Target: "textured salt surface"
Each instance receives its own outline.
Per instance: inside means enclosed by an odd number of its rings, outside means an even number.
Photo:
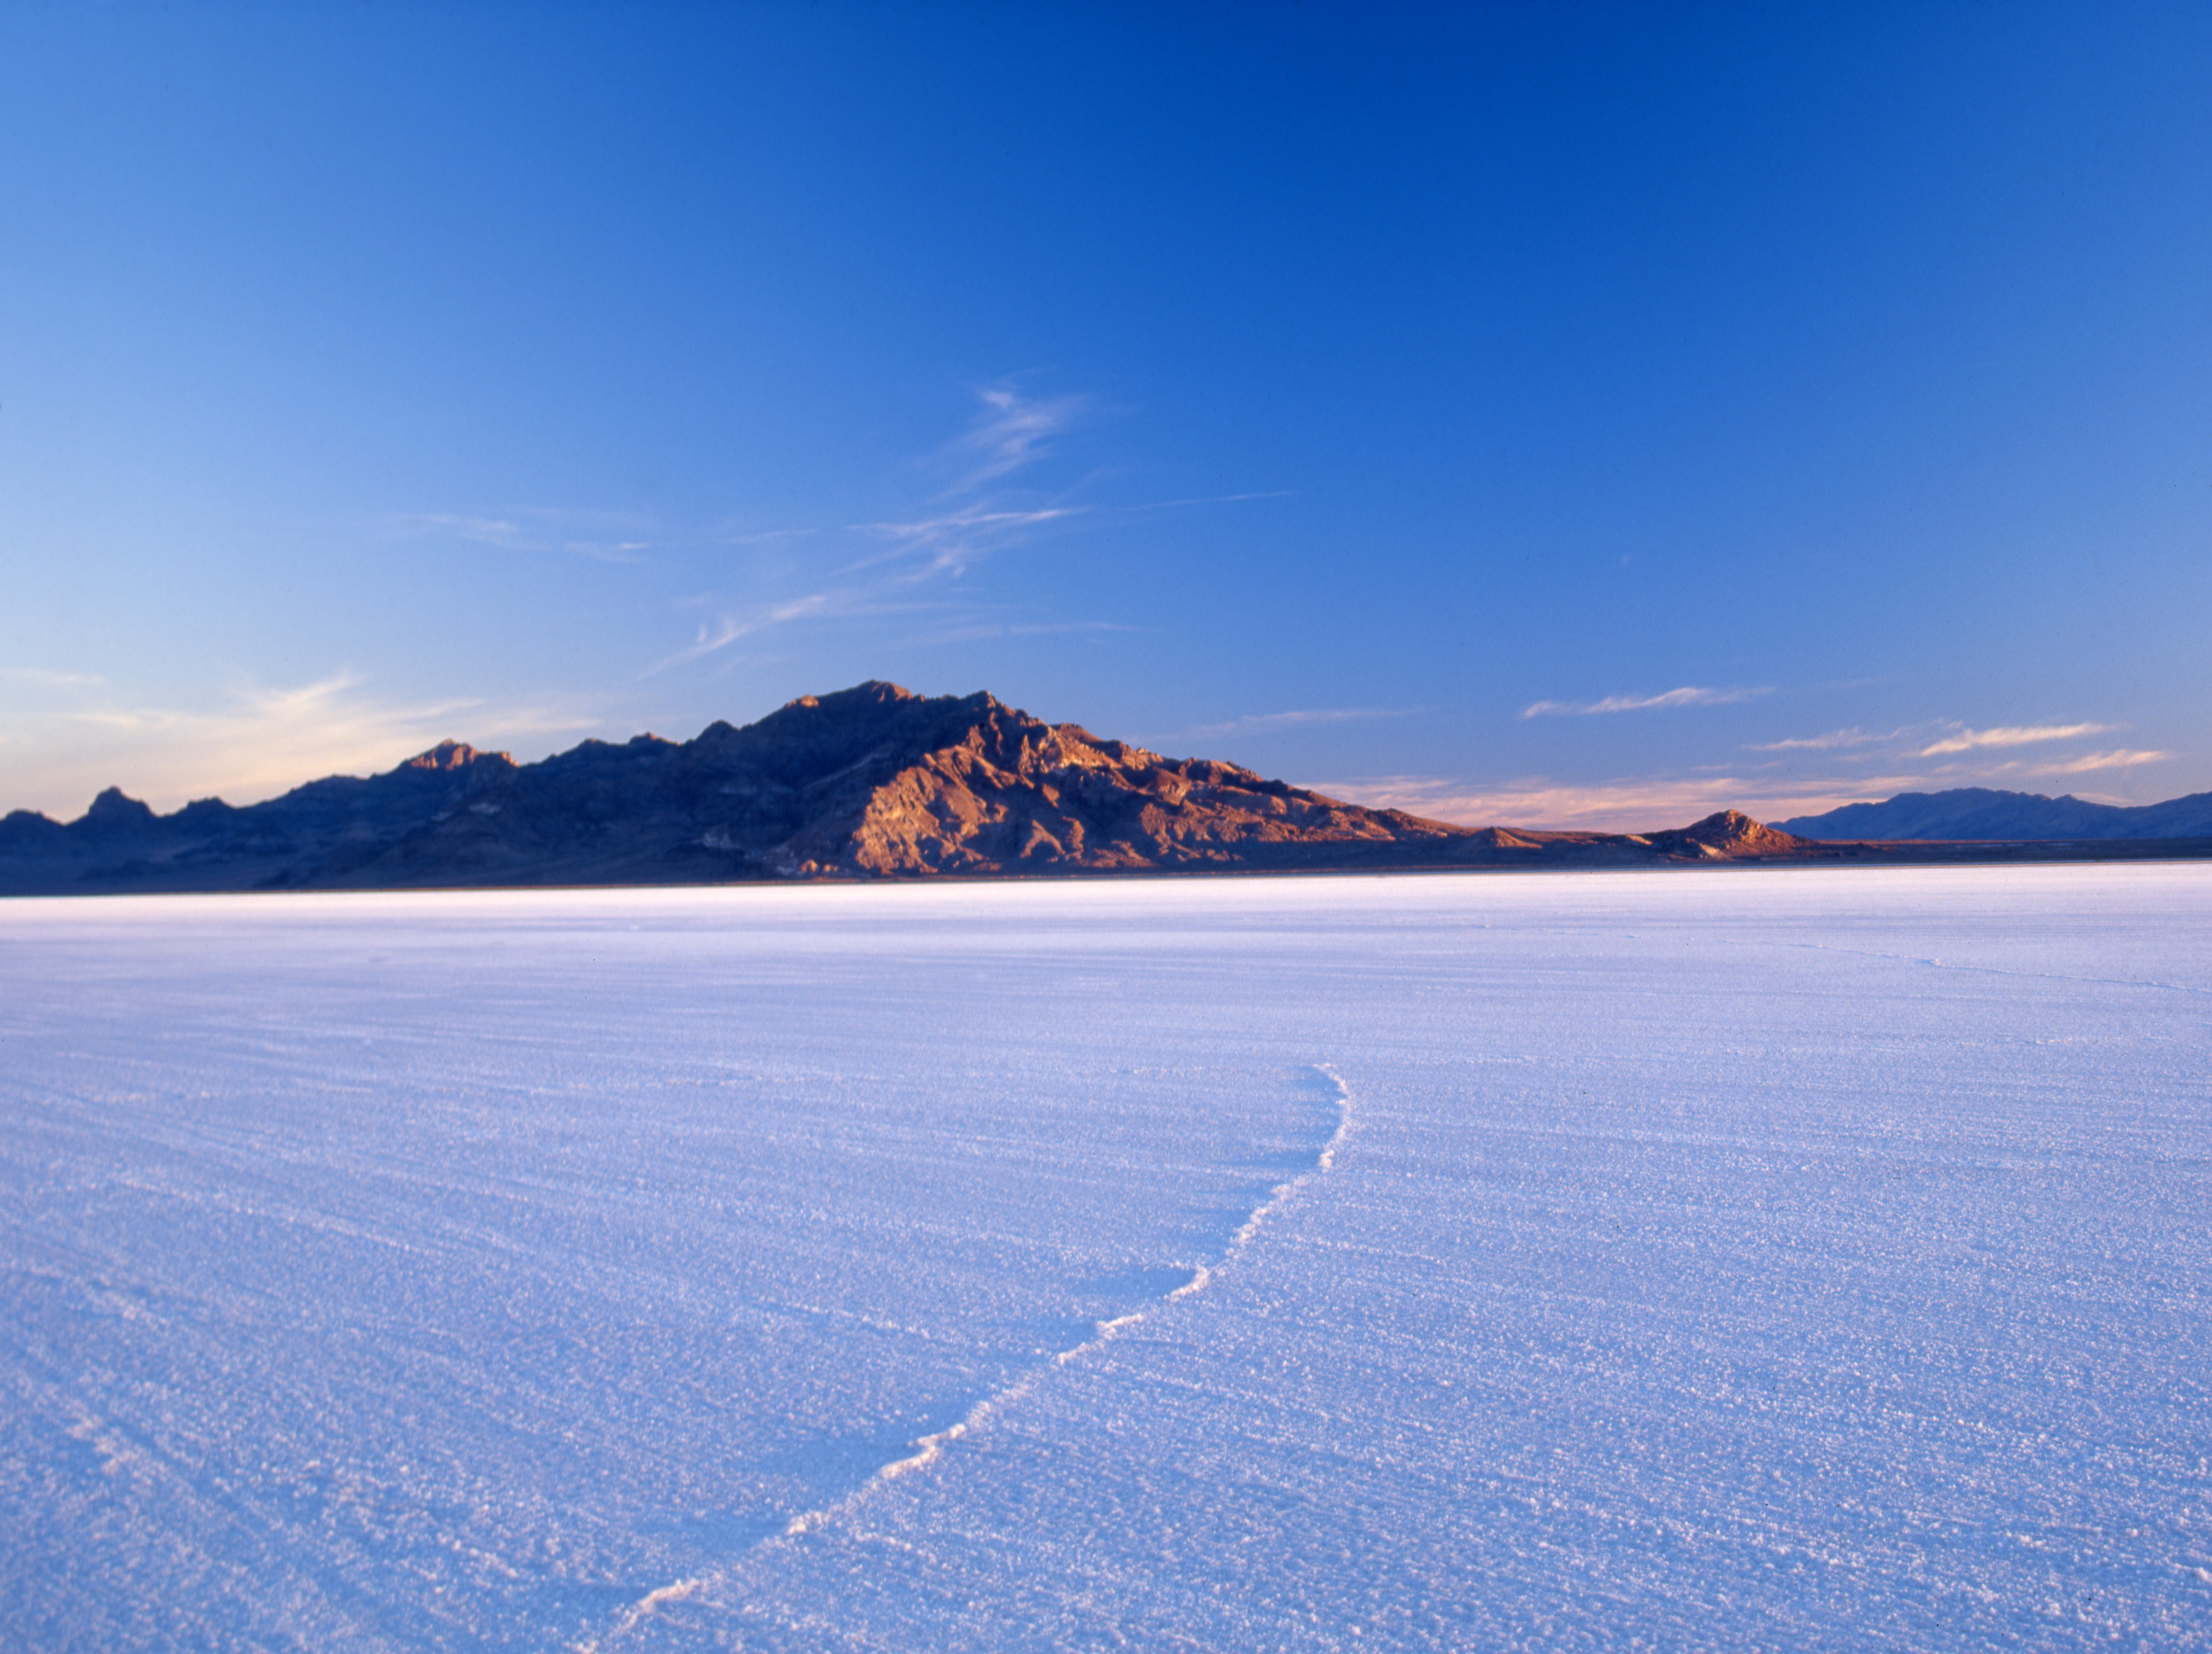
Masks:
[[[0,918],[0,1645],[36,1649],[2043,1648],[2205,1646],[2212,1614],[2212,1375],[2206,1301],[2212,1188],[2212,868],[2152,867],[5,903]]]

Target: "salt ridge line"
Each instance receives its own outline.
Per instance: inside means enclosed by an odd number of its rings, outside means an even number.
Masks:
[[[852,1492],[833,1503],[793,1516],[781,1533],[760,1540],[744,1556],[801,1537],[855,1510],[879,1487],[937,1463],[951,1445],[1033,1391],[1042,1377],[1099,1349],[1146,1318],[1150,1310],[1139,1310],[1095,1323],[1092,1336],[1053,1355],[1046,1365],[975,1403],[961,1419],[942,1431],[918,1438],[914,1452],[881,1466]],[[1352,1124],[1349,1089],[1331,1064],[1311,1064],[1309,1070],[1326,1079],[1335,1092],[1337,1125],[1317,1154],[1313,1168],[1273,1186],[1231,1237],[1215,1263],[1196,1265],[1189,1280],[1169,1292],[1153,1308],[1182,1300],[1205,1290],[1218,1272],[1248,1250],[1267,1219],[1309,1181],[1332,1170]],[[701,1574],[655,1589],[629,1606],[601,1637],[569,1645],[575,1654],[597,1654],[605,1642],[625,1636],[664,1606],[694,1596],[713,1583],[717,1574]]]
[[[1313,1070],[1328,1079],[1337,1092],[1338,1124],[1318,1154],[1314,1169],[1274,1187],[1231,1237],[1217,1265],[1199,1265],[1189,1281],[1169,1292],[1163,1302],[1172,1302],[1202,1291],[1210,1281],[1215,1270],[1236,1258],[1248,1247],[1268,1217],[1309,1177],[1333,1170],[1335,1155],[1346,1135],[1350,1122],[1348,1090],[1331,1066],[1313,1064]],[[1111,1322],[1099,1323],[1097,1335],[1090,1342],[1054,1358],[1059,1365],[1109,1339],[1119,1328],[1144,1318],[1141,1310]]]

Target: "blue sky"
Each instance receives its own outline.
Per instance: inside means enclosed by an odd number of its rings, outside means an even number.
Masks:
[[[2143,802],[2212,782],[2212,19],[2202,6],[1328,5],[664,7],[17,5],[0,17],[0,803],[72,816],[110,781],[167,808],[209,792],[245,802],[325,772],[380,769],[447,734],[532,758],[587,736],[678,736],[874,676],[934,694],[987,689],[1046,718],[1468,822],[1661,826],[1731,803],[1770,818],[1910,788],[1980,784]]]

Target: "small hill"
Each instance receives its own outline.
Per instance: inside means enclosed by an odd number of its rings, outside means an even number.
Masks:
[[[1650,835],[1649,841],[1656,848],[1683,857],[1711,860],[1735,860],[1796,855],[1813,848],[1808,840],[1761,824],[1732,808],[1715,813],[1686,828]]]

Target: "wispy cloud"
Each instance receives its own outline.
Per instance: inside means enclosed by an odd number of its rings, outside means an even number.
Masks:
[[[1115,622],[1091,620],[1027,623],[995,621],[964,622],[908,635],[900,640],[900,647],[933,646],[1036,636],[1135,633],[1151,629]]]
[[[1080,514],[1085,507],[1055,507],[1023,511],[970,508],[941,516],[906,522],[890,522],[855,525],[855,528],[902,541],[933,540],[947,533],[983,528],[997,530],[1028,526]]]
[[[1120,514],[1131,514],[1151,511],[1173,510],[1203,506],[1296,497],[1297,491],[1291,489],[1200,496],[1194,496],[1145,502],[1115,508]]]
[[[2013,750],[2106,733],[2118,726],[2094,722],[1979,727],[1939,721],[1877,732],[1853,727],[1750,745],[1747,752],[1771,756],[1688,767],[1671,775],[1619,776],[1569,782],[1540,774],[1484,784],[1452,777],[1398,775],[1301,783],[1350,800],[1472,825],[1502,824],[1537,828],[1638,831],[1686,823],[1726,806],[1769,822],[1824,812],[1846,804],[1969,786],[2025,787],[2035,779],[2124,772],[2172,760],[2172,752],[2137,748],[2051,755],[2031,763]],[[1655,705],[1705,704],[1705,690],[1687,690],[1663,696],[1620,696],[1567,710],[1631,710]]]
[[[1093,399],[1081,393],[1036,396],[1005,380],[975,391],[972,417],[957,434],[907,468],[910,509],[864,520],[847,517],[765,526],[734,519],[708,524],[660,521],[644,513],[529,507],[386,514],[371,526],[386,540],[428,539],[477,546],[515,555],[580,556],[613,563],[647,562],[695,570],[708,559],[719,567],[708,600],[679,599],[709,614],[641,670],[644,678],[719,658],[723,671],[769,635],[793,628],[851,623],[928,608],[943,622],[921,642],[1019,635],[1026,629],[963,580],[984,564],[1060,531],[1177,510],[1287,497],[1288,490],[1249,491],[1119,504],[1073,497],[1085,484],[1060,464],[1070,437],[1095,416]],[[1096,623],[1072,623],[1087,630],[1109,628]]]
[[[976,393],[984,408],[968,429],[947,447],[946,456],[957,465],[961,474],[948,493],[967,493],[1030,465],[1045,456],[1053,440],[1077,423],[1088,410],[1089,399],[1077,393],[1042,399],[1024,397],[1007,385],[983,388]]]
[[[724,613],[712,621],[700,623],[695,641],[647,667],[646,677],[711,655],[747,637],[796,621],[853,613],[857,594],[842,590],[813,593],[779,603],[761,605],[744,613]]]
[[[1926,757],[1960,753],[1983,748],[2002,748],[2074,739],[2109,733],[2120,726],[2085,722],[2069,725],[2008,727],[1979,730],[1960,727],[1922,749],[1917,756]]]
[[[1853,727],[1808,737],[1790,738],[1772,742],[1749,744],[1745,750],[1768,752],[1798,751],[1832,751],[1853,749],[1885,743],[1896,739],[1905,732],[1895,730],[1884,733],[1873,733]]]
[[[890,549],[860,559],[842,571],[848,573],[904,562],[908,567],[901,578],[910,584],[941,573],[959,574],[984,556],[1012,543],[1024,531],[1086,513],[1080,506],[1053,506],[1028,509],[973,508],[909,521],[853,525],[854,532],[890,541]]]
[[[376,520],[377,530],[387,539],[430,538],[464,542],[515,553],[568,555],[612,563],[641,562],[660,538],[649,522],[632,514],[586,511],[551,508],[521,508],[501,514],[423,512],[387,514]]]
[[[1771,694],[1771,686],[1719,688],[1699,686],[1685,686],[1648,696],[1619,695],[1589,702],[1536,701],[1523,708],[1518,715],[1524,720],[1544,716],[1607,715],[1660,708],[1735,704]]]
[[[41,668],[17,666],[0,666],[0,679],[48,689],[70,690],[97,688],[106,680],[94,674],[55,671]]]
[[[0,807],[31,807],[72,817],[101,788],[114,784],[164,810],[210,793],[236,803],[252,802],[329,773],[373,773],[451,736],[488,745],[592,728],[599,722],[586,708],[559,700],[503,702],[476,698],[411,702],[380,698],[358,674],[339,671],[307,684],[277,686],[245,683],[214,706],[153,705],[88,691],[66,709],[9,715],[5,738],[18,773],[37,776],[38,797],[0,800]]]
[[[641,679],[690,667],[726,672],[759,654],[771,635],[802,628],[843,625],[848,630],[897,613],[931,611],[935,624],[909,644],[1022,635],[1026,629],[969,577],[988,562],[1060,532],[1184,509],[1287,497],[1288,490],[1257,490],[1126,503],[1075,497],[1099,479],[1073,477],[1066,462],[1073,437],[1096,416],[1096,404],[1087,394],[1032,395],[1009,380],[975,389],[971,417],[957,433],[904,468],[908,508],[856,521],[859,513],[775,526],[732,518],[715,523],[667,522],[638,512],[595,511],[538,506],[386,514],[372,525],[386,540],[440,540],[520,556],[563,556],[696,570],[708,562],[716,567],[707,600],[676,599],[683,608],[704,608],[708,618],[688,623],[638,673]],[[1071,623],[1084,629],[1109,630],[1109,623]]]
[[[1080,422],[1090,404],[1080,394],[1033,398],[1002,384],[977,392],[979,409],[967,429],[927,462],[924,469],[952,475],[950,483],[910,516],[848,524],[836,529],[787,531],[785,537],[809,536],[818,544],[804,588],[781,597],[759,596],[718,604],[720,613],[698,627],[694,639],[647,667],[646,677],[702,660],[778,628],[890,613],[915,606],[920,591],[936,582],[958,579],[977,565],[1025,543],[1041,532],[1092,513],[1092,506],[1015,486],[1017,477],[1052,454],[1054,441]]]
[[[1822,812],[1853,802],[1881,800],[1903,792],[1937,790],[1961,781],[1917,773],[1796,778],[1735,773],[1690,775],[1632,776],[1571,783],[1538,775],[1484,786],[1450,777],[1393,775],[1298,782],[1335,797],[1472,826],[1497,824],[1552,830],[1640,832],[1683,825],[1723,808],[1734,808],[1768,822]]]
[[[2170,752],[2156,751],[2116,750],[2109,752],[2091,754],[2031,768],[2027,773],[2036,775],[2066,775],[2127,768],[2169,760],[2173,755]]]
[[[1722,808],[1748,808],[1749,788],[1739,776],[1638,778],[1578,785],[1534,775],[1491,786],[1472,786],[1463,780],[1417,775],[1393,775],[1298,783],[1342,799],[1373,807],[1395,809],[1468,826],[1505,825],[1560,830],[1640,831],[1681,826]]]
[[[1165,739],[1217,739],[1244,734],[1389,720],[1416,715],[1429,709],[1425,708],[1353,708],[1297,709],[1245,715],[1220,722],[1193,727]]]

